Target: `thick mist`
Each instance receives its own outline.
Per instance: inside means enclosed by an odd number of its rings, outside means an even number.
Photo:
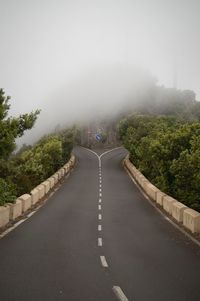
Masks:
[[[151,86],[157,84],[180,89],[193,89],[199,100],[200,92],[199,80],[200,76],[200,37],[199,33],[200,23],[199,13],[200,9],[200,2],[196,0],[137,0],[133,1],[125,0],[57,0],[30,0],[6,1],[0,0],[0,34],[1,38],[0,57],[0,85],[11,98],[11,115],[32,111],[38,108],[42,110],[35,128],[22,139],[29,143],[38,139],[38,136],[50,131],[58,124],[69,125],[75,122],[83,122],[96,118],[108,117],[119,112],[123,107],[125,103],[136,102],[140,100],[143,94],[148,95],[148,91]]]

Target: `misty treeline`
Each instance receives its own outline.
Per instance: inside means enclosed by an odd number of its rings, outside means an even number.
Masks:
[[[189,90],[184,91],[157,86],[156,81],[152,80],[144,91],[138,90],[136,102],[134,98],[124,102],[116,117],[116,113],[105,122],[93,122],[91,129],[95,134],[100,126],[102,133],[101,145],[118,145],[116,138],[116,125],[122,117],[126,117],[120,123],[119,130],[120,136],[125,146],[130,152],[132,162],[160,189],[173,196],[195,209],[200,210],[199,189],[200,171],[199,140],[200,102],[196,101],[194,92]],[[22,136],[26,130],[32,129],[40,112],[39,110],[16,117],[9,117],[9,99],[1,89],[0,91],[0,205],[9,202],[13,202],[17,196],[26,193],[50,176],[67,161],[75,143],[83,143],[84,131],[86,139],[86,145],[91,142],[89,138],[94,139],[93,135],[88,137],[88,127],[79,129],[75,126],[65,129],[58,128],[50,135],[45,136],[32,146],[24,145],[16,154],[16,139]],[[135,116],[129,116],[130,112],[134,112]]]
[[[8,202],[12,202],[19,196],[25,193],[29,193],[32,189],[50,176],[57,170],[66,163],[70,156],[74,143],[78,136],[78,130],[75,126],[71,128],[54,132],[50,135],[45,136],[32,146],[23,145],[23,146],[15,155],[13,152],[16,148],[15,139],[22,136],[26,130],[31,129],[34,125],[40,112],[39,110],[36,111],[29,114],[20,115],[19,117],[8,117],[10,107],[9,100],[10,98],[6,96],[2,88],[0,91],[0,205],[3,205]]]
[[[200,123],[196,121],[187,121],[176,117],[164,116],[154,116],[132,115],[120,121],[118,129],[120,137],[124,145],[130,151],[130,160],[152,183],[164,192],[174,197],[188,206],[196,210],[200,211]]]
[[[156,85],[156,82],[152,81],[147,88],[144,88],[144,91],[140,90],[136,96],[136,100],[130,99],[128,103],[126,109],[126,103],[124,107],[125,111],[125,114],[130,114],[130,112],[137,112],[138,114],[151,115],[160,115],[175,116],[180,119],[189,120],[193,120],[200,121],[200,102],[196,100],[196,94],[191,90],[180,90],[172,88],[167,88],[163,86]]]

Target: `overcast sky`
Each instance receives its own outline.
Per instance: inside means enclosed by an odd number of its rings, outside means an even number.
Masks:
[[[25,112],[39,108],[43,110],[40,119],[48,123],[47,113],[51,118],[52,123],[56,123],[60,116],[65,116],[66,120],[71,121],[86,111],[100,110],[110,103],[110,108],[114,105],[116,97],[120,101],[126,93],[128,94],[135,79],[133,70],[135,65],[151,72],[158,80],[159,84],[163,84],[171,88],[173,84],[173,75],[174,57],[177,61],[177,88],[194,90],[200,101],[200,0],[195,0],[0,0],[0,85],[12,98],[12,113]],[[96,84],[95,79],[100,83]]]

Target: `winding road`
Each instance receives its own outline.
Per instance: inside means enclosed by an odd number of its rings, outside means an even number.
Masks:
[[[126,154],[126,150],[119,148],[106,152],[100,156],[100,151],[96,153],[83,148],[77,147],[74,151],[77,161],[76,166],[70,177],[66,179],[60,189],[32,216],[0,240],[0,301],[115,301],[119,300],[124,301],[200,301],[200,248],[164,218],[147,200],[126,173],[122,166],[122,160]]]

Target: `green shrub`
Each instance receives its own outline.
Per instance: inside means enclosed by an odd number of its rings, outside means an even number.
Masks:
[[[16,198],[16,189],[15,185],[11,183],[7,183],[4,179],[0,178],[0,205],[2,206],[6,203],[13,203]]]
[[[200,122],[184,122],[171,117],[136,116],[131,116],[125,120],[122,120],[119,125],[119,133],[122,141],[130,153],[130,159],[139,170],[155,185],[164,192],[169,194],[196,210],[200,211]]]

